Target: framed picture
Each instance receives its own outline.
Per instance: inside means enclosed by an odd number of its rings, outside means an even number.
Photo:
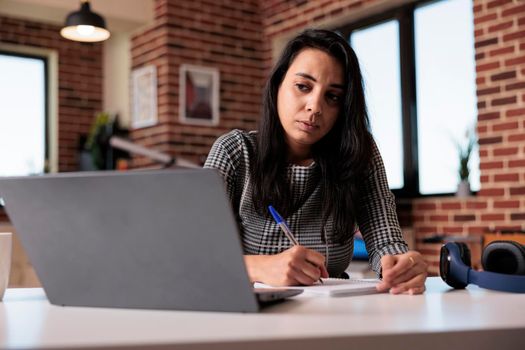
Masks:
[[[137,69],[132,72],[132,94],[133,96],[131,128],[139,128],[151,126],[157,124],[157,71],[155,65],[149,65]]]
[[[181,123],[189,124],[212,125],[218,125],[219,121],[219,71],[215,68],[193,66],[191,65],[180,65],[180,77],[179,114]]]

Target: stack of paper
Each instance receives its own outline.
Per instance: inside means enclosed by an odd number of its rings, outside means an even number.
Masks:
[[[323,278],[323,283],[317,282],[310,286],[286,286],[285,288],[302,289],[304,294],[313,295],[335,296],[354,295],[359,295],[377,293],[376,286],[381,282],[377,279],[347,279]],[[274,287],[262,283],[256,282],[254,285],[255,288],[282,288],[284,287]]]

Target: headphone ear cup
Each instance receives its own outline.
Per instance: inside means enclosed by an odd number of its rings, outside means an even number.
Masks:
[[[460,242],[456,242],[456,245],[459,247],[461,260],[468,266],[471,267],[471,256],[470,251],[466,243]]]
[[[467,281],[463,281],[454,277],[455,275],[454,271],[461,268],[459,265],[462,263],[469,267],[470,267],[471,260],[470,251],[465,243],[461,242],[449,242],[444,245],[441,250],[440,259],[440,274],[442,279],[450,286],[456,289],[464,289],[468,285]],[[453,253],[448,249],[452,249],[454,246],[458,249],[460,262],[455,259],[450,260],[450,255],[448,255]]]
[[[482,265],[484,270],[499,273],[515,275],[525,275],[525,247],[514,241],[493,241],[484,248],[482,255]]]

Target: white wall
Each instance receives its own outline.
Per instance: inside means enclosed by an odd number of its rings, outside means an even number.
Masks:
[[[130,43],[130,33],[125,33],[113,32],[111,36],[104,44],[103,71],[104,76],[103,93],[103,110],[112,114],[118,114],[120,122],[122,126],[129,127],[130,121],[130,100],[129,79],[131,66]]]

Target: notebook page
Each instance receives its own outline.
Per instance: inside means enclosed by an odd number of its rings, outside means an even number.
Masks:
[[[347,279],[327,278],[323,278],[323,283],[317,282],[310,286],[288,286],[285,288],[302,289],[304,294],[311,295],[338,296],[349,295],[357,295],[377,293],[376,286],[381,282],[377,279]],[[262,283],[256,282],[253,287],[260,288],[277,288]]]

